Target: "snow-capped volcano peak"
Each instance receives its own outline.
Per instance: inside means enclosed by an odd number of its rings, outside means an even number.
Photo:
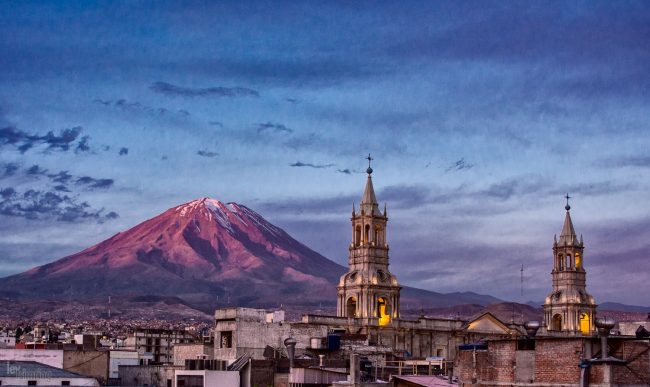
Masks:
[[[94,297],[109,294],[150,294],[179,296],[187,300],[201,299],[206,302],[212,297],[228,294],[229,299],[241,299],[243,304],[272,302],[278,292],[289,298],[304,297],[321,300],[334,298],[336,280],[345,271],[342,267],[311,250],[246,206],[235,203],[226,203],[206,197],[173,207],[159,215],[78,253],[0,281],[0,290],[20,288],[22,293],[69,297]]]

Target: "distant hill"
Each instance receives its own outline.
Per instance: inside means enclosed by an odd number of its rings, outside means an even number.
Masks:
[[[284,304],[307,306],[335,305],[337,282],[346,269],[312,250],[244,205],[233,203],[226,204],[214,199],[203,198],[174,207],[157,216],[82,251],[58,260],[0,280],[0,295],[21,302],[33,300],[54,300],[102,305],[106,302],[108,296],[119,297],[129,303],[164,303],[171,298],[179,303],[173,307],[197,309],[210,315],[218,307],[230,306],[275,307]],[[496,298],[467,292],[444,294],[406,287],[402,294],[402,304],[410,304],[418,308],[445,307],[469,303],[486,305],[500,301]],[[49,306],[63,304],[50,302]],[[30,308],[35,314],[38,308]]]
[[[607,310],[625,312],[627,312],[650,313],[650,307],[640,306],[629,305],[613,302],[604,302],[598,306],[598,310]]]

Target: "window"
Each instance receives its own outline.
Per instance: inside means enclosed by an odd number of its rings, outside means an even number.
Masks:
[[[346,305],[347,313],[347,317],[351,317],[353,318],[357,317],[356,312],[357,306],[356,299],[355,297],[351,297],[347,300]]]
[[[220,348],[232,348],[232,331],[223,331],[222,333],[221,331],[220,342]]]
[[[70,381],[64,380],[65,381],[61,381],[61,385],[64,386],[68,386],[70,385]]]
[[[359,225],[357,225],[355,229],[355,237],[354,242],[355,246],[359,246],[361,242],[361,226]]]
[[[29,380],[27,384],[27,385],[31,385],[33,386],[37,385],[37,381],[35,380]]]
[[[390,321],[390,315],[391,311],[386,298],[382,297],[379,297],[377,301],[378,303],[378,314],[379,320],[378,322],[380,326],[384,326],[388,324]]]

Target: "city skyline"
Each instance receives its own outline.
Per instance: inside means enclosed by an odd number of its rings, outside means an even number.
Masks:
[[[576,232],[584,236],[587,287],[598,303],[609,301],[646,306],[650,213],[647,197],[650,166],[649,105],[650,11],[644,2],[529,3],[512,5],[498,2],[400,3],[197,3],[113,4],[4,2],[0,7],[4,31],[0,38],[0,174],[0,276],[14,274],[82,250],[177,205],[202,197],[244,204],[324,256],[346,267],[351,233],[348,215],[362,197],[368,153],[373,154],[373,181],[380,205],[387,203],[391,270],[402,284],[440,292],[472,291],[514,301],[540,301],[551,291],[552,243],[564,220],[565,195],[569,193]],[[520,266],[524,265],[524,293],[521,297]]]

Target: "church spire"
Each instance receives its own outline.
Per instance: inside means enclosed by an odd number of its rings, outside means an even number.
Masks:
[[[571,208],[569,204],[569,200],[571,197],[567,194],[565,197],[567,201],[565,208],[566,212],[563,228],[560,235],[559,244],[562,245],[566,244],[568,245],[572,245],[577,242],[577,236],[575,231],[570,214],[570,210]]]
[[[378,205],[372,181],[371,175],[373,171],[370,164],[373,159],[369,154],[367,158],[368,162],[368,167],[366,171],[368,175],[366,184],[363,195],[361,201],[361,207],[365,213],[372,214],[373,210],[377,210]]]

